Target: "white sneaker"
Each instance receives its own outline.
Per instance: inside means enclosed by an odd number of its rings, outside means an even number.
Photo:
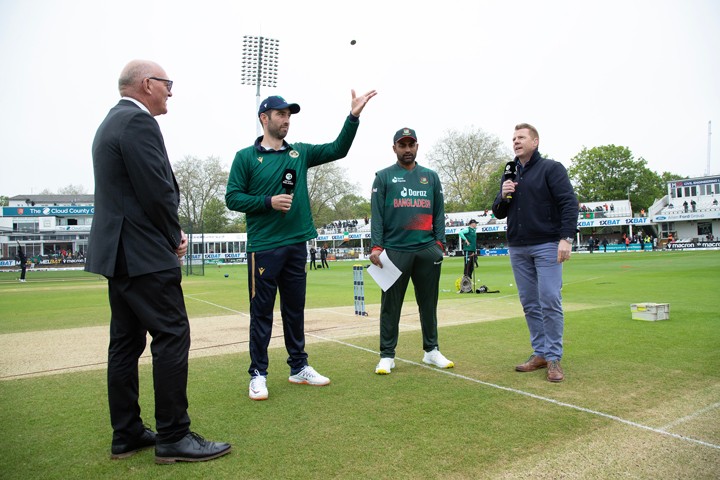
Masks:
[[[316,386],[324,386],[330,384],[330,379],[326,377],[321,375],[310,366],[306,365],[301,371],[294,375],[292,375],[288,378],[289,382],[297,384],[306,384]]]
[[[443,355],[440,352],[437,348],[435,348],[429,352],[425,352],[423,359],[423,362],[427,364],[433,365],[437,367],[445,369],[454,367],[454,362],[450,361]]]
[[[381,375],[386,375],[391,373],[391,369],[395,367],[394,359],[387,357],[385,358],[381,358],[375,369],[375,373]]]
[[[249,398],[253,400],[264,400],[268,399],[268,390],[266,384],[266,377],[261,375],[256,375],[251,378],[249,386]]]

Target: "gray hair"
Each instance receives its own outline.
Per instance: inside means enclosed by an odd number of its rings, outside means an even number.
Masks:
[[[121,73],[118,82],[118,87],[121,95],[130,90],[138,89],[138,85],[141,80],[152,75],[154,70],[159,66],[153,62],[142,60],[134,60],[127,64]]]

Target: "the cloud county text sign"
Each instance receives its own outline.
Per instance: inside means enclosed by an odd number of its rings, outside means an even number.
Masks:
[[[19,217],[26,216],[30,217],[53,216],[84,215],[94,215],[94,206],[24,206],[22,207],[3,207],[3,216],[8,217]]]

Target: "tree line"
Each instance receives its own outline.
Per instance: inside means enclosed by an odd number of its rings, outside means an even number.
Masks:
[[[489,210],[498,191],[505,164],[514,158],[498,137],[475,127],[463,131],[451,130],[431,148],[426,157],[430,168],[436,170],[443,184],[446,212]],[[610,145],[589,148],[584,148],[572,158],[568,173],[580,203],[623,199],[628,198],[636,211],[645,210],[666,193],[666,182],[684,177],[669,172],[657,173],[649,169],[644,158],[635,158],[629,147]],[[230,211],[225,206],[224,195],[229,173],[223,166],[218,157],[210,156],[204,159],[188,155],[172,164],[181,194],[179,215],[182,223],[189,232],[233,233],[246,231],[244,214]],[[318,228],[338,220],[366,218],[370,216],[370,201],[359,194],[359,184],[348,182],[346,171],[340,162],[333,162],[308,170],[308,188],[313,217]],[[85,194],[83,186],[70,185],[60,190],[57,194]],[[39,194],[54,194],[46,189]]]
[[[499,138],[480,129],[472,128],[465,131],[449,130],[444,137],[432,147],[427,156],[428,165],[437,171],[444,188],[446,213],[490,209],[499,189],[505,164],[514,158]],[[629,199],[635,210],[646,209],[666,194],[666,182],[682,176],[666,172],[659,174],[649,169],[644,158],[635,158],[629,147],[610,145],[585,148],[572,158],[568,173],[573,184],[580,203],[624,199]],[[204,160],[188,156],[174,165],[182,197],[180,215],[184,222],[207,232],[244,232],[244,215],[226,210],[224,203],[224,193],[228,175],[217,157],[209,157]],[[317,228],[338,220],[370,217],[370,201],[359,194],[359,185],[349,182],[345,170],[340,162],[333,162],[308,170],[308,188],[313,216]]]

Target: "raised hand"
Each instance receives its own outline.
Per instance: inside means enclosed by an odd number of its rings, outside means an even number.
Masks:
[[[358,97],[354,89],[351,91],[352,95],[351,108],[351,112],[354,116],[359,117],[365,106],[371,98],[372,98],[377,94],[376,90],[369,91],[363,95]]]

